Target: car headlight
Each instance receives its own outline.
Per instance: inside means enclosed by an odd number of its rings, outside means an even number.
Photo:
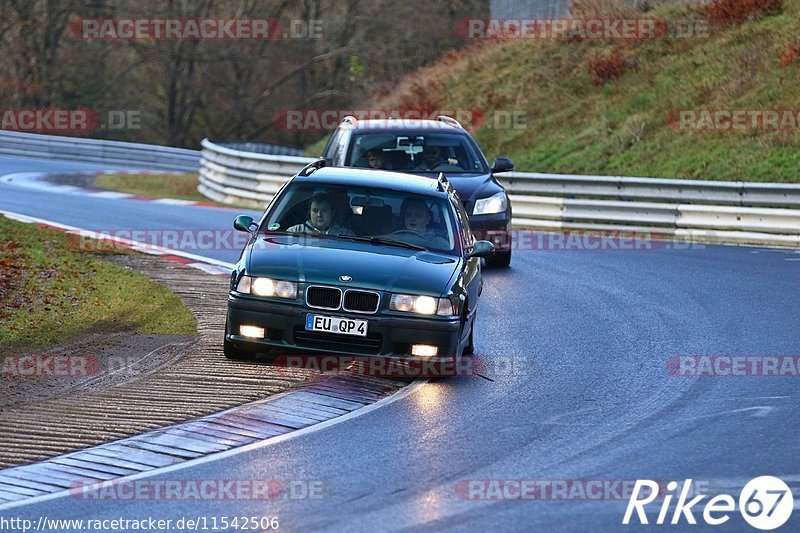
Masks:
[[[237,286],[237,291],[242,293],[265,297],[276,297],[288,299],[296,299],[297,295],[297,283],[263,277],[242,276]]]
[[[421,295],[417,295],[393,294],[390,299],[389,308],[391,310],[406,312],[424,315],[429,315],[452,316],[458,314],[449,298],[439,298]]]
[[[473,210],[473,214],[475,215],[500,213],[506,211],[508,203],[507,197],[505,192],[502,191],[487,198],[478,199],[475,203]]]

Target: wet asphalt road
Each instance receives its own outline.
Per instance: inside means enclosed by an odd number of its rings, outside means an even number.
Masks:
[[[462,488],[472,480],[664,480],[696,479],[711,492],[738,495],[745,481],[760,475],[776,475],[794,487],[800,482],[798,377],[743,377],[691,378],[674,376],[666,369],[670,356],[694,354],[757,355],[800,354],[800,253],[747,247],[706,246],[689,248],[656,246],[649,250],[563,251],[517,251],[509,271],[485,271],[486,283],[476,335],[476,352],[485,363],[484,378],[473,376],[427,383],[403,398],[351,420],[217,460],[190,465],[178,471],[148,476],[151,480],[274,479],[286,486],[314,486],[315,497],[282,498],[269,502],[234,499],[201,503],[189,501],[81,501],[69,495],[0,512],[3,517],[102,519],[151,517],[169,519],[234,516],[279,516],[282,529],[356,531],[421,529],[599,531],[633,528],[620,525],[627,500],[610,498],[604,501],[512,501],[471,499]],[[0,208],[82,227],[228,228],[235,212],[58,194],[0,183]],[[0,174],[54,169],[53,163],[0,157]],[[736,512],[717,532],[749,529]],[[234,261],[238,251],[214,251],[213,258]],[[785,530],[800,527],[797,509]],[[659,526],[665,530],[689,530],[685,521],[677,526]],[[658,505],[648,506],[650,521],[656,520]]]

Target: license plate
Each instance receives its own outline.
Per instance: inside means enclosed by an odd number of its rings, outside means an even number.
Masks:
[[[315,331],[365,337],[367,334],[367,321],[346,318],[312,314],[307,314],[305,328],[308,331]]]

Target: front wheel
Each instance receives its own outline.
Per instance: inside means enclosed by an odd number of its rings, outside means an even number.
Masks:
[[[474,326],[476,318],[477,317],[473,317],[473,321],[471,325],[468,343],[465,347],[463,351],[463,355],[474,355]]]
[[[486,263],[488,267],[500,267],[502,268],[510,266],[511,258],[511,251],[507,251],[505,252],[496,252],[492,255],[486,258]]]

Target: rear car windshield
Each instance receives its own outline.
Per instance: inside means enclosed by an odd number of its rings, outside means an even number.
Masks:
[[[406,172],[432,172],[484,174],[488,171],[485,162],[468,136],[461,134],[434,132],[411,133],[393,132],[370,132],[353,135],[344,166],[375,168]]]
[[[261,228],[264,232],[283,232],[308,234],[323,233],[335,235],[384,238],[418,246],[437,252],[460,253],[459,234],[451,206],[446,198],[410,194],[386,189],[306,183],[288,185],[271,209]],[[320,211],[327,214],[320,217]]]

